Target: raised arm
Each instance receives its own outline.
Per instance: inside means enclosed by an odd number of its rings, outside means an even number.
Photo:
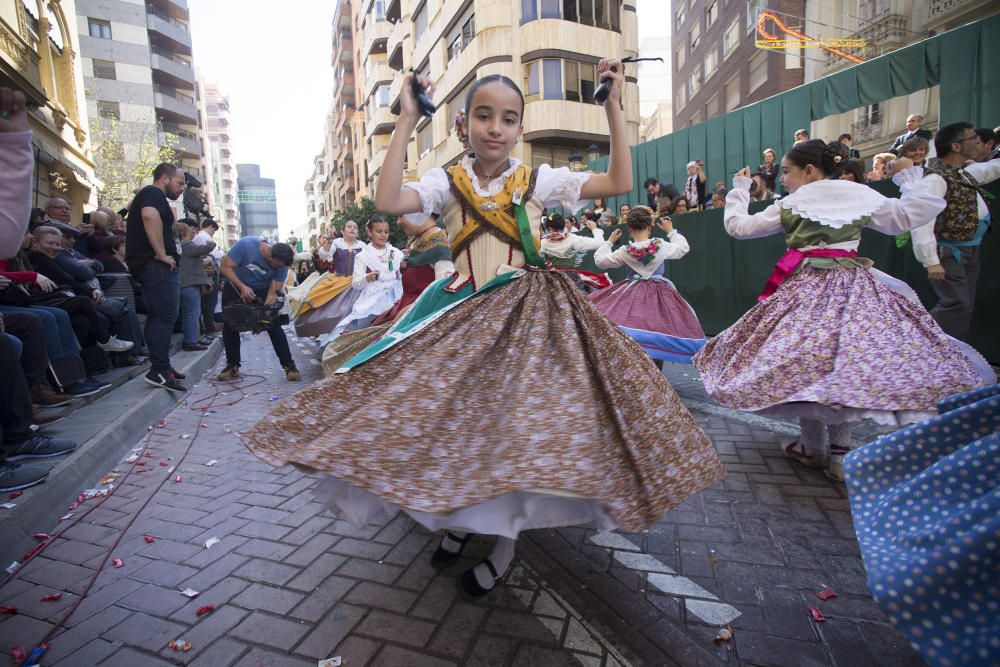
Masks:
[[[570,235],[572,242],[574,248],[579,252],[596,250],[604,244],[603,230],[596,227],[593,222],[589,221],[588,227],[592,230],[593,238],[584,237],[574,233]]]
[[[580,198],[589,200],[599,197],[603,198],[620,195],[631,191],[633,186],[632,164],[626,132],[624,114],[621,105],[621,98],[624,81],[624,65],[618,60],[601,60],[598,65],[597,79],[612,78],[612,86],[604,107],[608,119],[610,140],[610,155],[607,173],[592,175],[583,185],[580,192]],[[617,71],[611,71],[613,66]]]
[[[398,117],[376,185],[375,202],[376,208],[381,212],[394,215],[401,215],[423,211],[424,207],[419,195],[415,190],[402,188],[403,167],[407,146],[419,120],[420,116],[412,89],[414,73],[406,73],[401,88],[401,112]],[[433,95],[433,86],[426,77],[420,77],[421,84],[425,86],[428,95]]]
[[[887,198],[883,204],[871,217],[870,227],[883,233],[893,235],[925,226],[934,221],[946,206],[940,186],[934,177],[924,178],[922,167],[907,167],[893,175],[893,181],[901,188],[901,198]]]
[[[623,246],[616,251],[612,250],[613,245],[621,237],[621,230],[617,228],[603,244],[596,249],[594,260],[597,267],[603,269],[619,268],[625,264],[623,257],[628,253],[628,245]]]
[[[727,195],[724,213],[724,225],[727,232],[733,237],[739,239],[748,239],[764,237],[782,232],[783,228],[781,224],[779,204],[773,204],[764,210],[755,214],[749,214],[748,209],[750,198],[749,190],[752,184],[752,180],[749,176],[749,168],[747,167],[733,178],[734,187]]]

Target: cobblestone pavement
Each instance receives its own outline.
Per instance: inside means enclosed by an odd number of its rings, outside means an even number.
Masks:
[[[455,578],[489,552],[488,540],[476,540],[460,562],[438,574],[428,564],[436,539],[404,515],[358,530],[328,513],[310,494],[315,478],[290,468],[277,470],[254,459],[239,442],[237,436],[302,384],[285,382],[265,336],[244,342],[244,372],[261,374],[261,383],[239,392],[205,380],[140,443],[136,463],[107,462],[124,473],[111,497],[84,501],[61,526],[39,526],[38,530],[59,535],[0,589],[0,604],[18,608],[18,614],[0,615],[0,650],[33,646],[51,632],[46,665],[316,665],[318,659],[340,656],[344,665],[582,665],[587,666],[741,664],[808,665],[909,665],[921,662],[869,597],[843,487],[784,460],[766,423],[695,412],[722,454],[729,475],[724,482],[685,503],[642,534],[567,529],[530,532],[519,543],[519,558],[506,584],[480,602],[467,602],[456,593]],[[308,341],[292,345],[306,382],[320,378],[319,364]],[[667,369],[686,398],[698,390],[690,367]],[[712,640],[723,625],[733,626],[735,638],[717,644]],[[174,638],[191,642],[191,650],[178,653],[167,646]],[[824,603],[814,595],[827,585],[840,595]],[[827,621],[812,621],[810,606],[820,607]],[[200,593],[190,600],[179,591],[189,588]],[[61,593],[59,600],[41,601],[41,597]],[[215,609],[198,617],[205,604]]]

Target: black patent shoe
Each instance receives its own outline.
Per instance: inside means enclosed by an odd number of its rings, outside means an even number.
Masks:
[[[460,549],[456,552],[450,552],[439,545],[432,556],[431,561],[432,567],[439,569],[447,566],[458,560],[467,544],[475,534],[469,533],[463,538],[459,538],[447,530],[444,539],[449,539],[460,544]]]
[[[510,565],[503,574],[498,574],[495,567],[490,559],[487,558],[480,562],[486,565],[493,579],[493,585],[489,588],[483,588],[479,583],[474,572],[476,566],[466,571],[459,580],[459,588],[462,593],[469,598],[476,599],[483,597],[493,591],[507,576],[510,570]]]

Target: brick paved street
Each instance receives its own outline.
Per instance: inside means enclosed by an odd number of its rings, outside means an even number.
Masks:
[[[785,427],[709,409],[690,367],[667,369],[687,401],[710,412],[695,412],[719,449],[729,474],[724,482],[685,503],[642,534],[567,529],[529,532],[519,543],[518,561],[507,584],[480,602],[466,603],[456,593],[455,578],[489,551],[487,540],[477,540],[459,563],[437,574],[427,562],[437,540],[403,515],[359,531],[333,516],[311,497],[315,478],[290,468],[276,470],[254,459],[240,443],[237,436],[303,383],[286,383],[265,336],[244,343],[244,372],[262,374],[263,382],[242,392],[204,381],[149,434],[148,450],[135,452],[144,466],[108,461],[125,473],[111,497],[86,501],[60,526],[37,526],[39,532],[65,531],[0,589],[0,604],[19,608],[19,614],[0,616],[0,651],[23,645],[29,652],[86,592],[78,607],[51,638],[45,665],[316,665],[318,659],[340,656],[344,665],[699,665],[722,664],[807,665],[902,665],[923,664],[869,597],[844,490],[817,473],[788,463],[776,445]],[[306,383],[321,376],[310,343],[298,340],[293,348]],[[712,642],[720,627],[730,623],[736,634],[730,642]],[[176,652],[166,646],[174,638],[191,642],[190,652]],[[814,596],[826,585],[840,596],[824,602]],[[812,621],[809,606],[820,607],[827,621]],[[179,592],[188,587],[200,593],[190,600]],[[214,604],[214,611],[199,617],[197,609]],[[52,593],[63,593],[57,601],[40,601]]]

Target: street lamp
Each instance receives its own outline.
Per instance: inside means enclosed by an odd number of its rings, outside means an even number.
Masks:
[[[595,144],[590,144],[587,149],[590,162],[594,162],[600,158],[600,147]]]
[[[580,171],[582,168],[582,158],[578,151],[574,149],[569,156],[569,167],[571,171]]]

